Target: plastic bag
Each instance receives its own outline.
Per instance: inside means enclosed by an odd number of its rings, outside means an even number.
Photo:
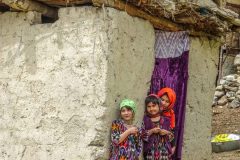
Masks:
[[[227,142],[231,141],[240,140],[240,135],[234,134],[217,134],[219,135],[215,135],[212,139],[211,142]]]

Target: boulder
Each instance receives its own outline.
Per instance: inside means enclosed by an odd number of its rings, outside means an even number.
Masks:
[[[240,85],[240,77],[239,78],[238,76],[237,81]]]
[[[231,97],[235,97],[236,93],[231,91],[230,92],[226,92],[226,95],[229,99]],[[216,93],[216,92],[215,91],[215,93]]]
[[[224,86],[220,85],[216,87],[216,91],[223,91],[223,87]]]
[[[240,99],[240,95],[236,95],[236,98],[239,99]]]
[[[230,75],[223,77],[224,80],[229,81],[237,81],[238,75],[234,74]]]
[[[229,97],[227,98],[228,102],[232,102],[235,98],[236,97]]]
[[[240,70],[240,64],[238,67],[237,65],[237,70]]]
[[[234,87],[239,87],[240,85],[240,83],[236,81],[237,82],[232,82],[228,84],[229,86]]]
[[[228,101],[226,96],[222,96],[218,101],[217,104],[221,106],[225,106],[223,105],[227,104]]]
[[[240,65],[240,54],[239,54],[235,57],[234,62],[235,67],[236,66]]]
[[[240,103],[238,98],[234,99],[231,103],[229,103],[228,107],[231,108],[236,108],[240,107]]]
[[[236,95],[240,95],[240,91],[239,89],[236,93]]]
[[[225,92],[223,91],[215,91],[215,92],[214,96],[218,98],[223,97],[221,96],[225,95]]]
[[[237,92],[238,91],[238,87],[233,87],[226,85],[224,85],[224,89],[227,91]]]
[[[223,85],[226,84],[226,80],[222,79],[221,79],[219,83],[221,84],[219,85]]]
[[[212,107],[217,106],[217,102],[219,98],[215,96],[214,96],[213,100]]]

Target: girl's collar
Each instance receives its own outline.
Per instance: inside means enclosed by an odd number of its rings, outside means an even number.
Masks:
[[[155,118],[160,116],[160,113],[153,115],[152,115],[148,113],[147,112],[147,116],[150,118]]]
[[[129,126],[133,124],[133,121],[132,121],[128,123],[121,118],[120,117],[120,121],[125,125]]]

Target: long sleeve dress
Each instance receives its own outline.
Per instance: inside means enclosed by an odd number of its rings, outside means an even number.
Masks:
[[[126,131],[127,129],[124,125],[124,124],[123,120],[119,119],[112,122],[111,133],[111,141],[110,152],[110,156],[109,160],[138,160],[138,158],[141,152],[142,145],[141,136],[141,131],[139,128],[139,133],[137,134],[132,134],[128,135],[128,137],[119,144],[120,135]]]
[[[169,135],[167,135],[153,134],[149,136],[146,134],[144,134],[143,143],[144,144],[143,151],[144,159],[147,160],[169,160],[173,159],[171,157],[172,152],[171,145],[172,136],[171,138]],[[161,116],[159,121],[153,122],[152,123],[151,118],[146,115],[145,114],[143,121],[143,130],[147,131],[151,129],[157,127],[161,127],[159,128],[164,129],[170,131],[170,119],[167,117],[165,117]]]

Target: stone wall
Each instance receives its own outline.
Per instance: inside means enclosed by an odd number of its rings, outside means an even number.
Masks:
[[[183,152],[183,160],[211,160],[211,142],[210,144],[211,133],[212,103],[212,99],[214,94],[216,77],[217,73],[218,58],[219,52],[219,43],[215,41],[211,41],[207,39],[203,38],[191,38],[191,44],[189,58],[189,77],[187,94],[186,117],[185,122]]]
[[[227,107],[232,108],[236,108],[240,107],[240,75],[239,77],[240,71],[240,56],[239,54],[235,56],[234,63],[232,63],[232,65],[235,69],[236,70],[235,74],[230,74],[221,78],[219,84],[216,88],[216,90],[214,96],[213,106],[223,107],[223,106],[227,105]]]
[[[223,60],[224,62],[222,68],[222,77],[219,78],[223,78],[225,76],[236,73],[237,71],[236,67],[234,67],[234,61],[236,54],[240,53],[240,52],[236,50],[232,50],[231,48],[239,48],[239,39],[240,35],[239,33],[231,32],[227,34],[226,33],[225,41],[226,39],[226,44],[225,46],[229,49],[225,52],[227,52],[227,54],[223,54]]]
[[[65,8],[59,10],[59,20],[52,24],[43,24],[31,25],[39,22],[39,16],[31,13],[5,13],[0,15],[0,115],[0,159],[13,160],[19,159],[24,160],[49,160],[53,159],[70,160],[80,160],[107,159],[107,152],[110,126],[110,122],[118,116],[118,105],[121,99],[126,97],[134,99],[139,107],[139,111],[136,117],[142,117],[143,111],[143,102],[148,88],[154,61],[153,49],[154,41],[154,31],[149,22],[129,16],[125,13],[110,8],[99,9],[92,7],[80,7],[78,8]]]

